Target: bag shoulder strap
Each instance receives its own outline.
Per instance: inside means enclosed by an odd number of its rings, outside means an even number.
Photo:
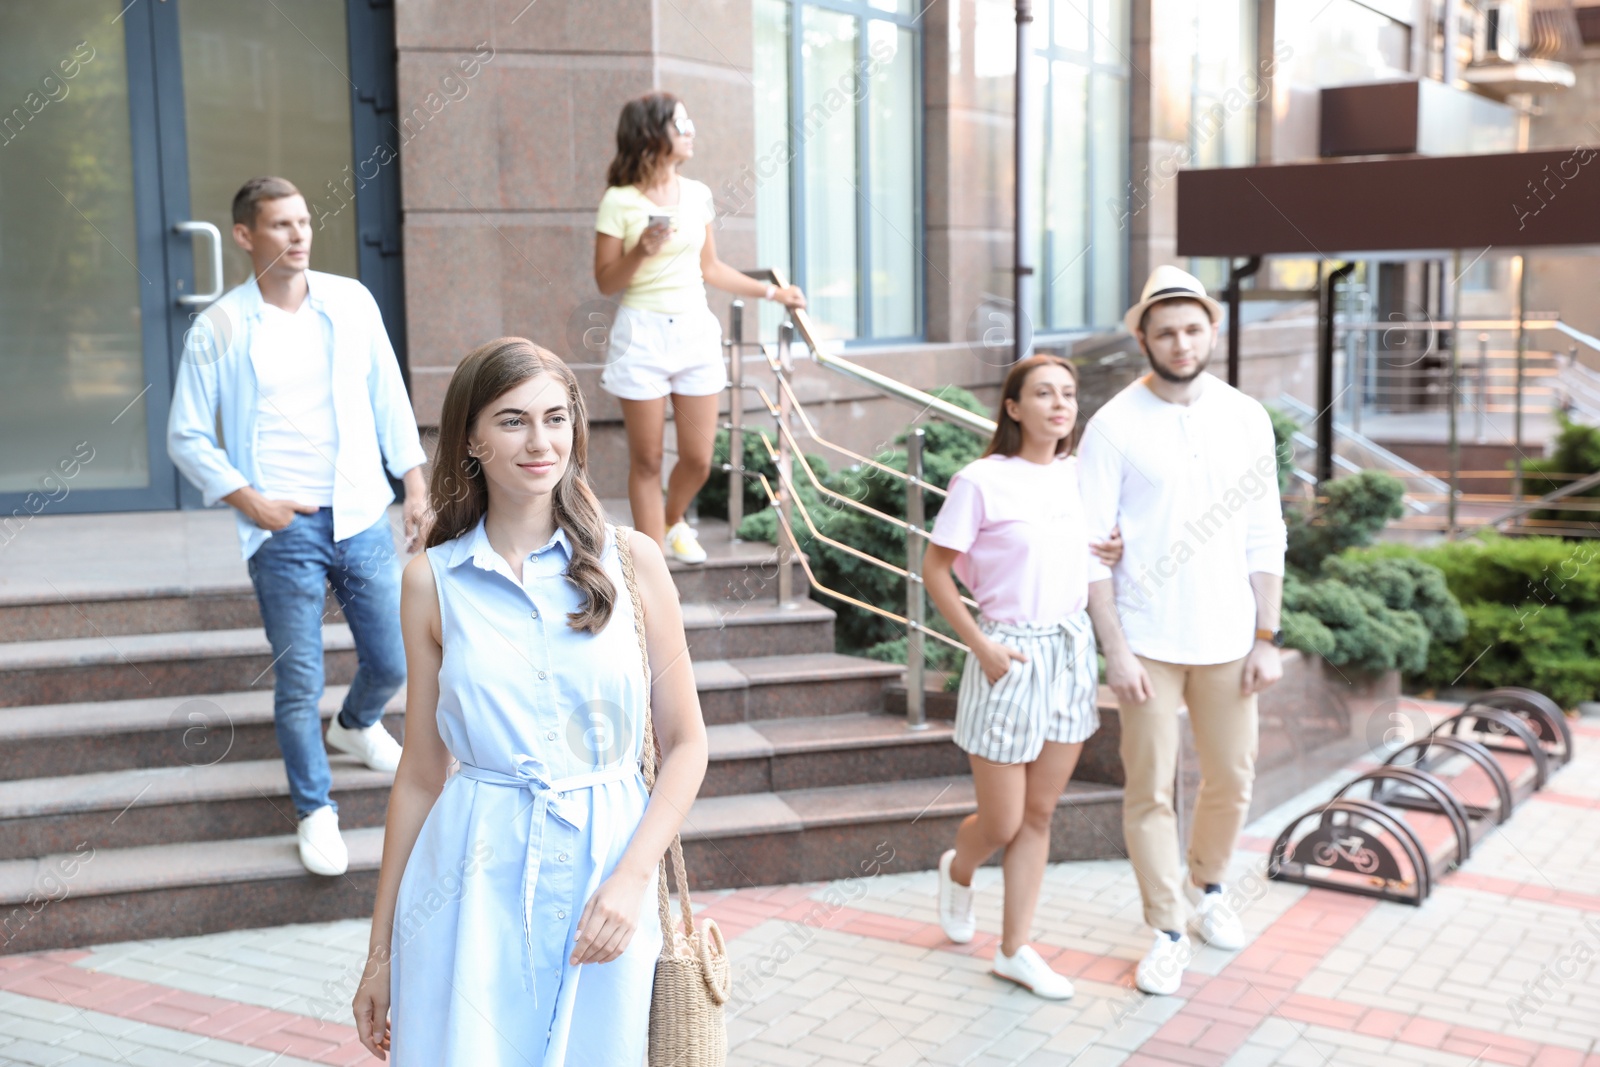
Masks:
[[[642,759],[642,769],[647,788],[653,791],[656,779],[657,747],[654,733],[650,691],[652,681],[645,630],[645,614],[636,576],[629,539],[632,532],[630,527],[614,525],[613,529],[618,557],[633,611],[644,682],[644,707],[645,729]],[[672,871],[678,887],[683,924],[687,935],[692,938],[695,932],[694,917],[680,835],[675,835],[669,849]],[[674,935],[669,901],[667,856],[662,856],[658,886],[658,910],[663,936],[663,955],[672,955]]]

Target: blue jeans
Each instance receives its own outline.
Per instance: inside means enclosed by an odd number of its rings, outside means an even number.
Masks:
[[[386,518],[347,540],[334,542],[332,508],[323,507],[314,514],[296,514],[289,527],[274,533],[247,562],[273,655],[275,730],[286,769],[292,801],[300,817],[330,803],[331,776],[318,708],[325,684],[322,633],[327,588],[330,584],[353,634],[358,666],[338,718],[345,728],[364,728],[378,721],[388,700],[405,683],[405,658],[400,626],[400,573],[391,530]]]

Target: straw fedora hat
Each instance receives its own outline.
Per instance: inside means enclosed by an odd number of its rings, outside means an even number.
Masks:
[[[1216,300],[1208,296],[1202,283],[1192,275],[1174,266],[1162,264],[1153,271],[1144,287],[1140,300],[1127,311],[1123,321],[1129,333],[1137,334],[1142,317],[1149,307],[1164,300],[1180,298],[1197,300],[1205,306],[1212,323],[1219,322],[1222,316],[1222,307]]]

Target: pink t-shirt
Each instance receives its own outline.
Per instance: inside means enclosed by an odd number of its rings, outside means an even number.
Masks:
[[[953,478],[931,534],[931,542],[961,553],[952,568],[978,602],[983,616],[1000,622],[1048,624],[1061,621],[1083,610],[1087,602],[1087,539],[1078,487],[1076,458],[1063,454],[1047,465],[1021,458],[992,455],[972,462]]]

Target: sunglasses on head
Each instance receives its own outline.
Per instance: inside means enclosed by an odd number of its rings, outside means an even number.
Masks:
[[[679,135],[690,137],[694,136],[695,132],[695,125],[692,119],[687,117],[679,118],[675,117],[672,121],[673,127]]]

